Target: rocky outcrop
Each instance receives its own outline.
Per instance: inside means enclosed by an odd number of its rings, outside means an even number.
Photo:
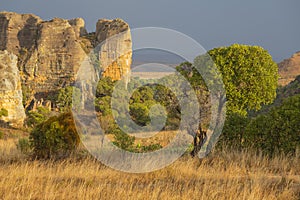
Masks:
[[[15,54],[18,55],[20,50],[23,48],[29,49],[33,46],[35,42],[35,38],[37,37],[37,25],[42,21],[39,17],[32,14],[19,14],[11,12],[1,12],[0,15],[0,50],[6,50]]]
[[[66,20],[56,18],[51,21],[43,22],[38,25],[37,34],[35,45],[22,55],[20,55],[21,59],[19,66],[24,73],[22,78],[27,86],[33,89],[37,93],[48,93],[50,92],[71,84],[74,80],[74,76],[86,55],[77,39],[77,34],[74,29],[67,20]]]
[[[92,34],[88,34],[84,27],[84,23],[83,19],[79,18],[67,20],[56,18],[49,21],[43,21],[38,17],[32,14],[20,14],[8,12],[0,12],[0,50],[6,50],[13,53],[18,56],[18,66],[20,73],[22,83],[26,91],[30,91],[32,98],[28,99],[28,104],[34,99],[38,101],[42,98],[46,100],[52,99],[48,97],[59,89],[73,83],[77,72],[90,50],[99,44],[104,43],[100,48],[100,63],[104,69],[103,76],[108,76],[115,80],[120,79],[122,75],[129,72],[131,63],[131,39],[129,25],[120,19],[112,20],[99,20],[96,27],[96,33]],[[119,36],[107,43],[106,39],[117,34]]]
[[[69,20],[68,21],[69,23],[73,28],[75,32],[77,38],[79,38],[83,36],[87,35],[87,30],[85,28],[85,23],[83,19],[81,18],[77,18]]]
[[[278,64],[279,70],[279,77],[280,75],[279,81],[279,85],[284,86],[291,82],[292,81],[299,75],[300,75],[300,51],[296,53],[290,58],[284,60]]]
[[[8,112],[8,116],[2,117],[1,120],[8,122],[11,126],[16,127],[22,127],[25,117],[25,113],[24,108],[22,104],[22,96],[21,83],[19,73],[17,66],[17,56],[11,54],[6,51],[0,51],[0,71],[1,69],[0,78],[1,82],[0,83],[0,109],[5,108]]]
[[[101,65],[103,69],[103,76],[107,76],[112,78],[114,80],[120,80],[123,75],[127,75],[130,71],[131,62],[132,54],[132,45],[131,38],[130,29],[127,23],[120,19],[110,20],[102,19],[97,22],[96,31],[96,45],[100,45],[100,57]]]

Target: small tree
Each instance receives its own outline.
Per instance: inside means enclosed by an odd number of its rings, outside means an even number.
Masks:
[[[72,86],[68,86],[65,88],[60,89],[60,90],[57,97],[57,105],[62,112],[66,112],[67,111],[73,106],[76,108],[80,108],[81,102],[81,93],[80,89]]]
[[[212,95],[217,97],[219,100],[219,105],[218,112],[221,113],[222,108],[226,101],[226,109],[228,114],[236,113],[242,116],[246,116],[249,110],[257,110],[261,109],[261,106],[272,103],[276,96],[276,92],[278,76],[278,68],[276,64],[269,53],[261,47],[257,46],[252,46],[235,44],[228,47],[221,47],[210,50],[207,54],[199,56],[194,60],[193,67],[197,69],[202,70],[208,81],[206,83],[207,87],[216,89]],[[202,84],[202,79],[194,75],[190,69],[190,80],[199,80],[199,84]],[[217,80],[222,80],[226,93],[226,98],[221,86],[223,85]],[[215,68],[219,70],[222,77],[215,73]],[[216,119],[217,128],[221,119]],[[214,79],[214,77],[219,77],[219,79]]]
[[[269,53],[261,47],[257,46],[252,46],[236,44],[228,47],[223,47],[212,49],[208,53],[221,73],[226,92],[227,106],[227,112],[232,113],[238,113],[242,115],[246,115],[248,110],[257,110],[261,109],[261,106],[272,103],[276,96],[277,83],[278,79],[278,68],[276,64]],[[195,62],[197,62],[196,58]]]
[[[37,125],[30,134],[30,142],[32,146],[33,150],[33,155],[38,158],[42,158],[44,159],[64,157],[67,156],[75,150],[78,146],[80,142],[80,138],[77,133],[73,118],[71,113],[65,113],[58,116],[54,116],[45,121]]]

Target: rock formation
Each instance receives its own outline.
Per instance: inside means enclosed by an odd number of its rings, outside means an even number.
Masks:
[[[25,113],[24,108],[22,104],[22,96],[21,83],[19,73],[17,66],[17,56],[11,54],[6,51],[0,51],[0,71],[1,69],[0,78],[1,82],[0,83],[0,109],[3,108],[8,111],[8,116],[2,117],[1,120],[7,122],[14,127],[22,127],[25,117]]]
[[[103,69],[103,76],[106,76],[110,77],[114,80],[120,80],[123,75],[127,75],[130,71],[132,52],[132,45],[131,38],[130,29],[127,23],[120,19],[111,20],[104,19],[97,21],[96,30],[96,45],[100,45],[100,56],[101,66]]]
[[[37,36],[37,26],[42,20],[38,17],[32,14],[19,14],[11,12],[1,12],[0,15],[0,50],[6,50],[15,54],[18,55],[20,50],[23,48],[29,49],[33,46],[35,42],[34,38],[38,37]]]
[[[21,59],[19,66],[24,73],[22,79],[26,85],[34,90],[36,94],[43,94],[51,92],[70,84],[74,79],[74,75],[77,71],[86,55],[77,39],[78,33],[75,32],[75,28],[71,26],[67,20],[66,20],[56,18],[50,21],[39,23],[37,31],[37,36],[35,39],[35,45],[31,47],[28,51],[20,55]]]
[[[284,60],[278,64],[279,70],[279,77],[280,75],[279,81],[279,85],[284,86],[291,82],[292,81],[299,75],[300,75],[300,51],[296,53],[290,58]]]
[[[32,14],[20,14],[8,12],[0,12],[0,50],[6,50],[13,53],[18,56],[18,66],[23,86],[30,94],[31,98],[27,99],[27,105],[34,99],[38,101],[42,98],[49,101],[51,95],[58,91],[61,88],[70,85],[74,82],[76,73],[89,52],[100,43],[100,63],[104,69],[103,76],[108,76],[115,80],[119,80],[122,75],[129,72],[131,63],[131,39],[129,25],[120,19],[110,20],[99,20],[96,27],[96,33],[88,34],[84,27],[84,20],[79,18],[67,20],[56,18],[49,21],[43,21],[38,17]],[[108,43],[103,41],[114,35],[119,35]]]

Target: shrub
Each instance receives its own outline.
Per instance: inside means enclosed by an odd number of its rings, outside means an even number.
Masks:
[[[130,136],[122,131],[121,129],[117,128],[114,134],[114,139],[116,140],[112,143],[115,145],[124,150],[132,151],[133,150],[133,146],[135,139],[135,137],[134,136]]]
[[[300,146],[300,95],[296,95],[286,99],[282,105],[278,107],[273,108],[269,113],[260,115],[255,118],[250,122],[246,128],[245,133],[245,144],[248,146],[252,146],[258,149],[261,149],[267,153],[271,155],[278,152],[289,153],[295,153]]]
[[[145,146],[141,146],[141,148],[142,152],[144,152],[155,151],[160,149],[163,147],[158,143],[154,144],[152,144]]]
[[[31,152],[31,148],[30,143],[28,138],[20,138],[18,141],[17,145],[17,149],[22,153],[25,154],[29,154]]]
[[[223,129],[223,132],[219,139],[218,148],[222,148],[222,145],[229,146],[234,148],[241,149],[243,146],[245,135],[245,130],[250,121],[250,118],[248,118],[239,114],[234,113],[227,116]]]
[[[60,90],[57,97],[57,106],[59,107],[60,111],[65,112],[69,110],[73,106],[76,110],[80,109],[81,103],[81,93],[80,89],[72,86],[68,86],[65,88],[60,89]]]
[[[52,158],[57,158],[69,156],[78,146],[80,142],[80,138],[77,133],[72,114],[70,112],[64,113],[58,116],[54,116],[36,126],[30,134],[30,142],[33,148],[33,153],[34,157],[39,158],[47,159]]]
[[[4,134],[1,130],[0,132],[0,139],[3,139],[4,138]]]
[[[2,108],[0,110],[0,117],[4,116],[8,116],[8,111],[6,109]]]
[[[37,107],[37,110],[35,111],[29,111],[27,117],[26,122],[27,126],[32,127],[34,127],[39,124],[45,121],[50,115],[50,111],[47,109],[43,107]]]

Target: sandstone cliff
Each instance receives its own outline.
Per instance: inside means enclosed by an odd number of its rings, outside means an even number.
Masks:
[[[23,86],[30,94],[31,98],[28,99],[27,104],[28,106],[32,100],[37,101],[43,98],[44,100],[51,99],[50,96],[59,89],[73,83],[76,73],[89,52],[95,47],[100,44],[100,62],[103,68],[103,76],[108,76],[115,80],[120,79],[123,74],[129,72],[131,63],[131,39],[129,25],[120,19],[112,20],[99,20],[96,27],[96,32],[89,34],[84,27],[84,20],[79,18],[67,20],[56,18],[49,21],[42,21],[39,17],[32,14],[20,14],[8,12],[0,12],[0,50],[6,50],[13,53],[18,56],[18,66]],[[121,35],[108,43],[103,41],[112,36],[119,34]]]
[[[300,75],[300,52],[298,52],[291,56],[293,57],[284,60],[278,64],[279,70],[279,77],[280,75],[279,81],[279,85],[284,86],[291,82],[292,81],[299,75]]]
[[[131,62],[132,54],[132,45],[131,38],[130,29],[127,23],[120,19],[110,20],[102,19],[97,22],[96,29],[96,45],[101,45],[100,53],[100,57],[101,63],[103,70],[103,76],[107,76],[112,78],[114,80],[119,80],[123,75],[127,75],[130,71]]]
[[[8,116],[0,118],[7,123],[8,121],[11,126],[16,127],[22,127],[25,117],[25,113],[24,108],[22,104],[22,96],[21,83],[19,73],[17,66],[17,56],[11,54],[6,51],[0,51],[0,71],[1,69],[0,78],[1,82],[0,83],[0,108],[5,108],[8,112]]]

